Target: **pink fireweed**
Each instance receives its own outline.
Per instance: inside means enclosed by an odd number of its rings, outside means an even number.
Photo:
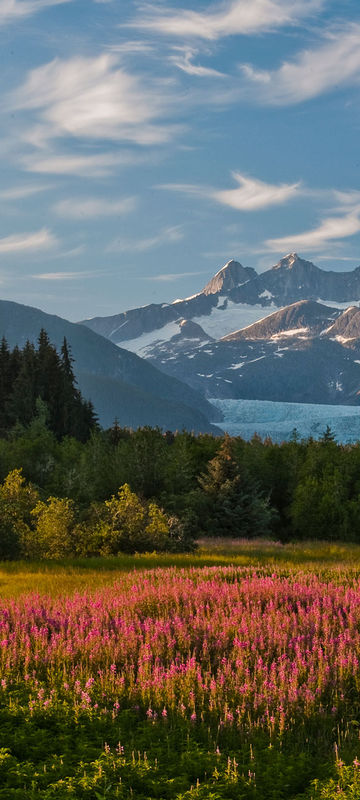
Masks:
[[[207,719],[221,726],[264,727],[271,733],[284,730],[299,719],[317,714],[334,714],[360,691],[360,585],[357,580],[343,585],[298,572],[288,576],[243,568],[215,568],[187,570],[167,569],[126,575],[112,587],[90,594],[61,598],[27,596],[15,602],[0,601],[0,695],[16,694],[20,685],[31,713],[40,708],[45,710],[66,705],[77,713],[118,715],[124,708],[131,708],[151,723],[166,724],[175,713],[193,724]]]

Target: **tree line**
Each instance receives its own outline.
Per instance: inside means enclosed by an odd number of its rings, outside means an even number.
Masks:
[[[41,329],[36,346],[28,340],[22,350],[17,346],[11,351],[6,340],[2,339],[0,347],[0,430],[2,435],[6,435],[15,425],[26,426],[30,424],[41,407],[46,418],[48,426],[58,439],[68,436],[72,436],[84,442],[96,426],[96,417],[92,403],[83,399],[76,385],[71,352],[66,339],[63,340],[60,355],[50,341],[46,331]]]
[[[250,441],[228,436],[194,435],[188,431],[163,433],[160,429],[144,428],[134,431],[122,427],[116,422],[108,431],[97,427],[92,405],[84,403],[75,385],[68,346],[55,360],[53,353],[50,362],[58,365],[50,374],[49,380],[57,374],[58,396],[53,407],[48,386],[37,396],[32,394],[32,418],[14,415],[15,404],[2,401],[1,409],[13,409],[0,438],[0,557],[58,557],[62,554],[95,555],[149,549],[189,549],[200,536],[254,537],[269,536],[278,540],[313,539],[360,541],[360,444],[338,445],[328,427],[320,439],[299,439],[295,432],[291,441],[278,444],[255,435]],[[66,375],[75,404],[68,403],[66,415],[59,400]],[[22,501],[15,501],[16,491],[22,499],[27,491],[32,500],[23,513]],[[87,427],[79,423],[79,407],[89,414]],[[16,518],[9,518],[10,506],[19,508]],[[11,552],[6,542],[16,544]]]

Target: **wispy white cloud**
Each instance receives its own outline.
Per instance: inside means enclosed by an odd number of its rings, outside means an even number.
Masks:
[[[172,282],[176,281],[185,277],[196,276],[204,274],[208,274],[206,270],[199,271],[193,272],[169,273],[165,273],[156,275],[148,276],[144,276],[146,280],[158,282]]]
[[[31,275],[31,279],[46,281],[59,281],[78,280],[82,280],[90,277],[98,273],[94,271],[81,271],[73,272],[57,272],[39,273]]]
[[[301,187],[300,183],[288,184],[268,184],[260,180],[242,175],[239,173],[233,173],[233,177],[238,184],[237,188],[228,190],[214,191],[212,195],[213,199],[223,204],[238,210],[247,211],[253,211],[276,205],[283,204],[301,193]]]
[[[264,104],[277,105],[291,105],[305,101],[342,86],[347,85],[360,84],[360,24],[354,23],[339,30],[326,31],[325,40],[316,48],[303,51],[297,54],[293,60],[284,62],[279,69],[270,71],[256,69],[251,65],[241,65],[242,72],[251,88],[251,98],[259,101]]]
[[[151,6],[129,25],[133,27],[146,30],[153,30],[163,34],[172,35],[178,37],[196,37],[200,39],[215,40],[227,36],[237,34],[251,35],[297,23],[304,18],[317,12],[323,7],[325,0],[227,0],[227,2],[213,3],[203,12],[181,9],[164,9],[164,6]]]
[[[81,219],[89,219],[101,217],[117,216],[127,214],[133,212],[137,206],[137,197],[125,197],[119,200],[107,200],[102,198],[90,197],[83,198],[71,198],[60,201],[54,206],[55,213],[60,217],[78,220]]]
[[[267,249],[273,252],[286,252],[300,250],[304,252],[322,249],[330,242],[350,237],[360,233],[360,207],[342,216],[325,218],[318,227],[302,233],[278,238],[273,238],[266,240],[265,245]]]
[[[49,7],[71,2],[73,0],[1,0],[0,9],[0,27],[10,23],[30,16],[41,11],[42,10]]]
[[[0,200],[14,200],[23,199],[33,195],[41,192],[50,190],[53,187],[49,185],[23,185],[21,186],[16,186],[0,191]]]
[[[43,174],[69,175],[74,176],[95,178],[112,175],[115,167],[123,167],[138,163],[142,160],[140,157],[123,151],[122,153],[98,153],[91,155],[74,155],[53,153],[49,155],[40,156],[36,155],[30,155],[26,156],[21,160],[25,171]]]
[[[301,194],[302,188],[300,183],[288,184],[268,184],[260,180],[234,172],[233,177],[239,186],[233,189],[219,190],[212,187],[188,184],[167,184],[157,187],[163,189],[197,195],[205,199],[242,211],[254,211],[277,205],[283,204]]]
[[[360,191],[356,190],[352,190],[344,191],[334,190],[333,195],[335,200],[339,205],[337,210],[342,210],[348,208],[354,208],[360,207]]]
[[[140,239],[132,239],[120,238],[112,242],[107,248],[108,252],[130,252],[139,253],[160,247],[167,244],[176,243],[182,240],[184,236],[181,226],[174,226],[165,228],[155,235],[151,237]]]
[[[94,140],[130,141],[140,145],[154,145],[170,141],[178,127],[165,122],[171,111],[176,112],[176,103],[172,85],[169,80],[146,76],[132,75],[119,65],[119,57],[112,53],[105,53],[96,58],[76,57],[65,60],[58,59],[30,71],[23,85],[12,93],[9,99],[9,107],[14,110],[37,112],[36,124],[27,131],[27,140],[34,146],[43,147],[53,139],[72,137],[77,139]]]
[[[11,235],[0,239],[0,253],[16,253],[26,251],[35,251],[54,248],[59,242],[52,232],[45,228],[44,228],[36,232]]]
[[[155,49],[155,46],[146,41],[136,40],[129,40],[115,44],[107,45],[106,49],[110,52],[116,53],[124,55],[131,54],[146,54],[153,53]]]
[[[215,69],[192,63],[197,54],[197,51],[191,48],[186,48],[178,47],[180,48],[173,48],[179,52],[174,55],[170,56],[169,61],[182,71],[190,75],[197,77],[218,77],[222,78],[226,77],[225,73],[220,72]]]

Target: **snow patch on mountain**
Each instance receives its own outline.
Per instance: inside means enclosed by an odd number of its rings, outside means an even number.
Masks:
[[[148,349],[155,345],[159,345],[166,342],[179,332],[179,322],[171,322],[159,329],[145,333],[138,337],[131,340],[127,340],[123,342],[118,342],[117,345],[142,357],[146,357]]]
[[[329,337],[331,341],[337,341],[342,344],[346,344],[346,343],[351,341],[355,341],[355,337],[345,337],[341,335],[337,335],[334,337]]]
[[[214,339],[219,339],[235,331],[249,326],[267,316],[267,312],[261,304],[250,306],[247,304],[237,304],[220,295],[217,306],[212,309],[210,315],[194,317],[193,321],[201,325],[204,331]],[[273,305],[269,309],[269,313],[273,313],[281,309]],[[123,348],[128,343],[122,343]]]
[[[275,340],[275,341],[280,338],[287,337],[301,336],[310,332],[308,327],[301,327],[295,329],[285,330],[278,333],[274,334],[271,336],[271,340]]]
[[[338,302],[331,299],[331,300],[328,299],[326,300],[318,298],[316,301],[317,303],[330,306],[341,310],[347,310],[351,307],[352,308],[359,308],[359,301]]]

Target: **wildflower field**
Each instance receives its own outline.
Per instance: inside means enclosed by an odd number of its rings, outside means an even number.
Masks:
[[[53,580],[53,593],[23,593],[25,566],[17,565],[0,567],[0,588],[4,584],[0,606],[0,798],[28,800],[58,798],[122,798],[188,800],[195,798],[221,800],[235,798],[280,799],[360,798],[360,547],[284,548],[245,545],[236,552],[198,553],[189,564],[154,566],[146,570],[146,559],[120,564],[120,571],[104,563],[91,566],[91,583],[85,586],[85,565],[53,565],[44,578]],[[29,574],[41,588],[44,574],[29,566]],[[71,588],[60,578],[68,573],[73,580]],[[242,558],[254,563],[240,565]]]

